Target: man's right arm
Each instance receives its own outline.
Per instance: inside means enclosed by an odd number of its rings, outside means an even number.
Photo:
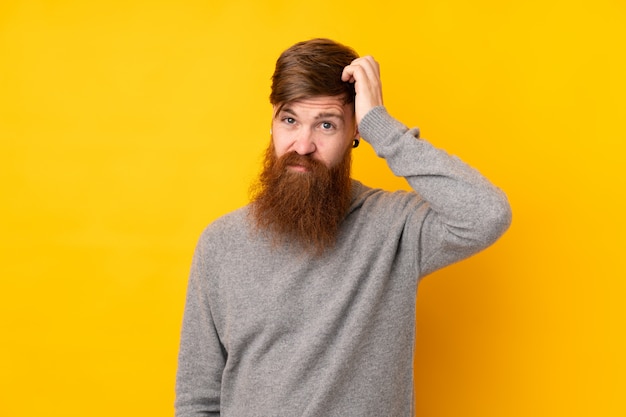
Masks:
[[[176,383],[175,417],[220,416],[220,398],[222,371],[225,365],[225,353],[216,330],[208,300],[207,276],[208,272],[204,260],[207,252],[203,248],[201,239],[196,248],[192,264],[188,285],[186,302],[182,327]]]

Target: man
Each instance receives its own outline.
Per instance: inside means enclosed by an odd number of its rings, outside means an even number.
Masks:
[[[390,116],[383,105],[378,65],[371,56],[359,58],[352,49],[323,38],[294,44],[279,57],[273,77],[270,100],[273,106],[272,135],[263,171],[250,204],[213,222],[200,237],[193,260],[184,315],[177,380],[176,416],[201,416],[327,416],[413,416],[413,360],[416,290],[420,278],[440,268],[467,257],[492,244],[508,227],[511,215],[506,196],[472,168],[419,138],[417,129],[410,130]],[[351,151],[361,137],[369,142],[396,175],[405,177],[415,192],[389,192],[369,188],[350,177]]]

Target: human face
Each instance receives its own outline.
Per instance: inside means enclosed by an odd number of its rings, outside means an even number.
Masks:
[[[284,105],[280,111],[276,113],[278,107],[274,106],[274,115],[272,126],[274,149],[278,158],[289,152],[295,152],[301,155],[311,157],[323,163],[329,168],[336,166],[344,158],[357,134],[358,134],[352,104],[344,104],[342,97],[332,96],[322,96],[301,100]],[[293,171],[307,172],[308,168],[298,165],[294,165],[287,168]]]

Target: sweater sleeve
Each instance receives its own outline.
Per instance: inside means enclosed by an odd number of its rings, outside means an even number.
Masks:
[[[384,107],[378,106],[367,113],[359,125],[360,135],[372,145],[378,156],[384,158],[394,174],[405,178],[413,189],[428,205],[426,216],[407,218],[406,233],[412,233],[417,238],[418,262],[421,276],[467,257],[485,248],[497,240],[509,227],[511,220],[511,210],[506,195],[477,171],[455,157],[419,138],[419,129],[409,129],[389,115]]]
[[[225,352],[221,343],[216,329],[208,300],[209,289],[207,287],[208,272],[205,263],[206,251],[203,246],[203,238],[198,243],[195,251],[188,283],[187,295],[182,327],[176,383],[175,417],[220,416],[220,403],[221,381],[225,360]]]

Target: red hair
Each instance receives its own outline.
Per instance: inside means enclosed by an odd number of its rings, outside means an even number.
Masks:
[[[270,104],[281,107],[288,103],[303,99],[320,96],[343,96],[346,104],[354,102],[355,92],[353,83],[341,81],[341,76],[344,68],[357,58],[358,54],[351,48],[329,39],[318,38],[297,43],[286,50],[278,58],[272,80],[272,87],[270,97]]]

